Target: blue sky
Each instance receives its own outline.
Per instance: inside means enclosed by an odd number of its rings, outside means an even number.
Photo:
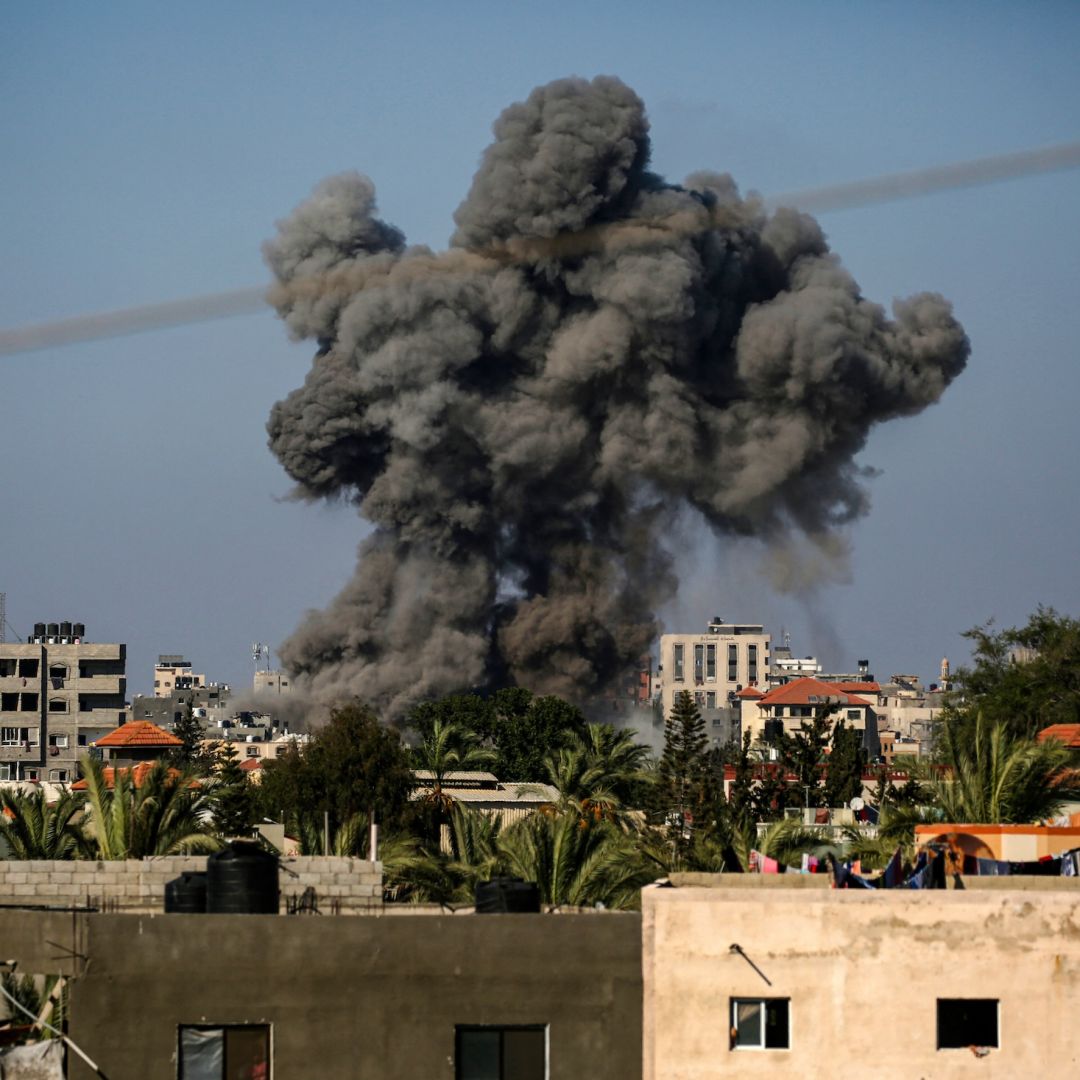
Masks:
[[[617,74],[645,99],[652,124],[654,169],[674,181],[700,168],[730,171],[744,190],[785,191],[1080,139],[1080,6],[1070,3],[805,4],[623,3],[572,4],[6,4],[0,12],[0,216],[0,327],[266,282],[259,245],[325,175],[355,168],[374,179],[382,213],[413,241],[443,247],[497,113],[536,85],[564,75]],[[883,302],[927,288],[949,296],[973,343],[972,362],[936,408],[875,430],[860,462],[877,469],[871,514],[854,528],[851,579],[799,597],[774,595],[756,572],[758,553],[690,533],[678,559],[686,587],[665,618],[672,629],[692,629],[713,614],[790,630],[795,649],[844,668],[867,656],[879,677],[905,670],[932,677],[942,656],[966,657],[960,631],[994,616],[1001,625],[1021,623],[1039,602],[1080,615],[1076,486],[1080,254],[1080,171],[820,215],[830,241],[870,298]],[[4,477],[0,575],[11,623],[24,635],[36,619],[84,620],[93,639],[128,642],[130,690],[147,692],[158,652],[184,652],[213,678],[249,685],[251,641],[281,642],[307,608],[324,605],[348,578],[363,527],[349,507],[288,502],[289,482],[264,445],[269,406],[302,381],[310,359],[269,313],[5,358],[0,453]]]

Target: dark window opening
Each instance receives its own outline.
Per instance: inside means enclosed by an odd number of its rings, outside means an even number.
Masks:
[[[760,999],[731,999],[731,1049],[788,1049],[790,1045],[789,1022],[790,1000],[785,998]]]
[[[39,663],[37,659],[19,659],[19,676],[23,678],[34,678],[38,677]]]
[[[183,1025],[179,1029],[179,1057],[178,1080],[271,1080],[270,1054],[270,1025],[231,1025],[227,1026]]]
[[[456,1030],[456,1080],[545,1080],[547,1073],[547,1030],[545,1026],[481,1027],[458,1026]]]
[[[673,646],[673,677],[675,681],[682,681],[684,677],[684,669],[683,644],[677,644]]]
[[[18,711],[19,693],[4,693],[0,695],[0,711],[7,712]]]
[[[997,999],[937,999],[937,1049],[999,1046],[999,1034],[998,1027],[999,1003]]]
[[[68,710],[68,702],[64,699],[51,699],[48,704],[49,712],[54,713],[66,713]]]
[[[0,659],[0,678],[15,677],[17,668],[17,660],[13,658],[7,658],[5,659]]]
[[[737,665],[738,653],[736,644],[728,644],[728,672],[727,677],[728,681],[733,683],[738,679]]]
[[[38,694],[34,693],[22,693],[21,698],[20,711],[29,712],[37,712],[39,708],[38,699]]]

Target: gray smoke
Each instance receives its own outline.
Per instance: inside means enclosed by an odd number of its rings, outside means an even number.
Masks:
[[[742,200],[730,176],[703,172],[674,187],[648,171],[648,127],[641,100],[616,78],[554,81],[503,112],[457,221],[449,252],[405,246],[400,232],[377,219],[373,184],[356,173],[329,179],[283,224],[265,252],[277,280],[270,297],[294,336],[316,340],[319,349],[303,386],[273,408],[269,443],[304,497],[349,497],[376,529],[361,546],[357,573],[327,610],[311,614],[280,652],[284,663],[318,699],[359,695],[392,721],[425,696],[512,682],[582,700],[601,692],[648,650],[659,629],[654,613],[678,586],[665,540],[669,525],[685,505],[697,510],[717,533],[765,537],[782,550],[792,535],[806,535],[822,552],[836,548],[836,530],[868,509],[864,478],[854,460],[873,424],[931,405],[966,364],[969,343],[943,297],[925,293],[894,304],[893,317],[863,297],[811,217],[785,208],[768,215],[759,200]]]

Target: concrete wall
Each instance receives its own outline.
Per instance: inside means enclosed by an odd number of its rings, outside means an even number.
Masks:
[[[7,958],[20,958],[20,971],[72,969],[70,1035],[111,1080],[143,1080],[173,1077],[179,1023],[271,1023],[274,1080],[454,1080],[455,1024],[548,1024],[550,1080],[636,1080],[641,1074],[641,919],[636,914],[452,916],[354,919],[264,916],[69,915],[0,911],[0,935]],[[93,1074],[71,1055],[68,1075],[74,1080],[85,1080]]]
[[[149,859],[116,861],[0,861],[0,904],[94,907],[104,911],[163,912],[165,885],[185,871],[206,870],[207,856],[172,856]],[[321,913],[364,914],[382,908],[382,864],[346,857],[294,857],[280,860],[279,878],[282,910],[311,886],[316,892]]]
[[[876,1080],[961,1077],[1080,1076],[1080,1026],[1074,1021],[1080,1006],[1080,888],[1040,888],[1032,877],[1033,888],[866,892],[815,888],[649,888],[643,892],[644,1079],[699,1080],[720,1076],[826,1078],[848,1075],[873,1076]],[[937,998],[999,998],[1000,1047],[979,1059],[969,1050],[936,1050]],[[735,1050],[728,1046],[731,998],[790,998],[790,1050]],[[746,957],[730,951],[732,943],[740,945]]]

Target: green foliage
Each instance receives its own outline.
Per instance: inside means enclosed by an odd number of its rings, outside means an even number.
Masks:
[[[919,764],[920,778],[942,818],[950,823],[1032,823],[1055,815],[1064,803],[1077,795],[1078,775],[1070,766],[1070,751],[1056,739],[1042,742],[1018,733],[1013,725],[1003,720],[992,721],[978,713],[973,728],[954,718],[945,720],[940,731],[937,764]]]
[[[989,724],[1004,724],[1017,735],[1032,736],[1051,723],[1080,723],[1080,620],[1058,615],[1054,609],[1040,606],[1024,627],[993,631],[991,623],[970,629],[964,636],[973,641],[973,666],[956,671],[948,714],[971,732],[980,713]]]
[[[236,749],[232,743],[227,743],[218,750],[218,767],[211,795],[214,829],[223,838],[249,836],[254,818],[254,798],[249,779],[241,768]]]
[[[199,719],[195,717],[190,700],[186,705],[179,720],[174,724],[173,734],[182,740],[182,746],[176,748],[167,755],[168,763],[175,768],[202,775],[208,775],[213,765],[213,755],[206,750],[203,745],[204,729]]]
[[[79,793],[65,791],[51,804],[46,801],[44,792],[40,789],[24,792],[8,788],[0,789],[0,834],[6,842],[11,858],[23,860],[34,859],[71,859],[80,857],[87,845],[80,824],[84,812],[85,798]]]
[[[264,766],[258,792],[258,814],[283,821],[290,833],[299,830],[301,820],[310,819],[322,823],[324,813],[329,812],[332,830],[336,830],[356,814],[374,812],[381,827],[392,831],[402,821],[413,779],[408,754],[396,732],[382,725],[368,707],[357,702],[334,709],[328,723],[314,734],[308,743],[291,747],[286,754]]]
[[[79,764],[87,784],[86,833],[93,846],[94,858],[112,860],[215,851],[221,844],[208,833],[204,817],[210,806],[207,786],[194,781],[191,774],[170,770],[165,761],[158,761],[143,777],[141,785],[136,787],[130,769],[115,769],[113,788],[107,787],[103,766],[94,758],[84,757]]]
[[[534,813],[504,831],[499,840],[499,847],[510,873],[538,885],[542,904],[592,906],[598,903],[617,909],[633,908],[638,905],[640,889],[655,877],[654,869],[640,858],[634,840],[608,823],[583,821],[578,815]]]
[[[665,724],[665,742],[657,773],[654,800],[655,811],[661,821],[671,829],[677,845],[686,842],[689,826],[703,809],[707,779],[706,735],[704,722],[690,692],[683,691],[675,696],[672,710]]]
[[[634,798],[640,791],[647,748],[635,743],[631,731],[617,731],[609,725],[588,724],[583,734],[573,734],[567,744],[545,758],[544,766],[548,780],[560,792],[560,808],[587,817],[602,818],[625,823]]]
[[[781,805],[804,806],[819,806],[825,804],[824,765],[826,761],[826,748],[829,744],[830,721],[828,717],[836,708],[820,709],[811,721],[801,720],[798,731],[791,734],[781,731],[775,741],[779,750],[784,772],[795,773],[796,785],[794,789],[785,784],[785,790],[781,795]]]
[[[823,792],[825,805],[829,807],[847,806],[853,798],[862,794],[862,774],[868,758],[862,744],[862,734],[857,730],[847,726],[840,720],[833,729]]]
[[[412,761],[415,768],[432,773],[430,799],[439,809],[449,809],[449,797],[442,791],[447,775],[454,772],[482,770],[492,764],[496,756],[494,751],[480,747],[478,735],[458,721],[447,720],[437,715],[432,718],[430,723],[425,723],[420,745],[412,750]]]
[[[410,714],[409,725],[426,741],[438,722],[472,734],[492,754],[487,767],[504,782],[537,782],[544,774],[544,758],[574,736],[584,734],[587,725],[584,717],[576,707],[555,696],[536,697],[530,690],[515,687],[498,691],[489,698],[467,695],[452,696],[419,705]]]
[[[38,1018],[56,1028],[62,1029],[67,1019],[68,1007],[68,994],[67,981],[60,975],[38,976],[31,974],[18,975],[11,970],[0,972],[0,986],[20,1008],[8,1001],[1,1003],[8,1007],[11,1018],[16,1026],[30,1025],[33,1029],[22,1038],[15,1040],[14,1045],[36,1041],[45,1030],[33,1023]]]

